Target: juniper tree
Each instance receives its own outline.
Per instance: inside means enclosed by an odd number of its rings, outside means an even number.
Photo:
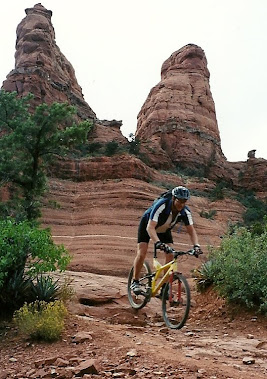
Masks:
[[[65,155],[72,148],[76,145],[85,142],[88,133],[92,125],[87,121],[76,124],[73,117],[76,112],[75,108],[65,103],[54,103],[51,105],[44,103],[36,107],[34,111],[30,112],[30,104],[34,95],[30,94],[19,99],[16,92],[7,92],[1,89],[0,94],[0,186],[7,185],[12,198],[7,202],[2,204],[0,210],[3,215],[8,216],[13,213],[19,219],[36,220],[40,215],[40,200],[46,189],[47,177],[47,168],[52,157]]]

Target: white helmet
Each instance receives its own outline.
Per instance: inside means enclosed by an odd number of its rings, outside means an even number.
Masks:
[[[172,193],[173,196],[178,199],[183,199],[188,200],[190,197],[190,193],[188,189],[186,187],[182,186],[178,186],[178,187],[173,188]]]

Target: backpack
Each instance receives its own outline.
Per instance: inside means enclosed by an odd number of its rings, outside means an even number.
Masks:
[[[158,199],[161,198],[167,198],[172,197],[172,189],[169,190],[165,192],[161,193]]]
[[[160,194],[159,197],[154,200],[153,203],[154,205],[159,199],[164,198],[171,198],[172,196],[172,190],[167,190],[169,191],[166,191]]]

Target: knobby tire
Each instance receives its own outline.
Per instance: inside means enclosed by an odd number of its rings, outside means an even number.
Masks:
[[[162,310],[163,318],[167,326],[172,329],[179,329],[183,327],[188,317],[190,309],[190,290],[189,285],[186,279],[183,275],[178,273],[174,273],[173,280],[166,285],[163,292],[162,301]],[[172,294],[172,299],[170,302],[170,287]]]
[[[132,267],[129,273],[128,280],[127,291],[129,301],[133,309],[140,309],[144,307],[150,299],[151,295],[151,286],[152,282],[151,275],[151,270],[149,264],[145,261],[142,269],[139,281],[141,285],[142,289],[142,294],[138,295],[135,295],[131,289],[132,279],[133,279],[134,267]]]

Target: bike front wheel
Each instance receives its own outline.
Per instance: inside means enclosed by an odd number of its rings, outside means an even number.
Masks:
[[[140,309],[144,307],[150,299],[151,295],[151,285],[152,281],[151,274],[151,270],[149,264],[145,261],[142,268],[140,275],[140,279],[139,280],[142,291],[140,295],[135,295],[131,288],[134,270],[134,267],[131,268],[128,278],[128,283],[127,288],[128,298],[131,305],[134,309]]]
[[[186,279],[183,275],[178,273],[174,273],[172,278],[167,284],[164,289],[162,299],[162,308],[163,318],[167,326],[172,329],[179,329],[183,327],[188,317],[190,308],[190,289],[188,283]]]

